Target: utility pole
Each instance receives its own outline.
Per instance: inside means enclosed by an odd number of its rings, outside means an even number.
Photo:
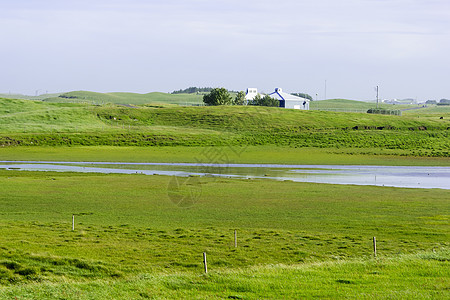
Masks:
[[[327,80],[325,80],[325,84],[324,95],[324,100],[328,99],[327,98],[326,91],[327,93]]]
[[[377,104],[376,108],[378,109],[379,97],[379,87],[377,84],[376,89],[376,96]]]

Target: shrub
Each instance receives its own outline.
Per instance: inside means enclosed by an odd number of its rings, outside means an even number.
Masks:
[[[381,109],[369,109],[367,112],[367,113],[374,114],[392,115],[396,115],[401,116],[401,111],[399,110]]]

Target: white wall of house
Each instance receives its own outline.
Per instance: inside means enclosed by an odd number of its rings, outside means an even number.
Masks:
[[[246,94],[245,96],[245,100],[253,100],[254,98],[258,93],[257,88],[247,88]]]
[[[286,100],[285,103],[285,108],[292,109],[298,109],[305,110],[309,110],[309,101],[300,101]]]

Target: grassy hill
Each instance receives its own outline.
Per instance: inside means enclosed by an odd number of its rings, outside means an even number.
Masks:
[[[310,109],[313,110],[341,111],[348,112],[348,111],[359,112],[366,112],[368,109],[376,107],[376,103],[372,102],[358,101],[354,100],[340,99],[329,99],[331,100],[310,101]],[[407,105],[409,104],[401,105],[396,105],[381,103],[380,102],[378,108],[387,109],[403,109],[407,108],[418,107],[418,105]]]
[[[85,91],[74,91],[72,92],[64,93],[56,97],[44,99],[47,102],[62,102],[79,103],[104,104],[108,103],[137,105],[144,104],[168,104],[191,105],[198,105],[203,103],[202,95],[190,94],[171,94],[158,92],[154,92],[146,94],[130,93],[119,92],[113,93],[101,93]]]
[[[4,94],[0,93],[0,98],[13,99],[32,100],[45,100],[43,99],[58,97],[61,93],[44,94],[36,96],[32,96],[20,94]]]
[[[441,118],[437,115],[431,115],[418,118],[417,116],[388,116],[359,113],[346,113],[319,111],[301,111],[276,108],[223,106],[219,107],[191,107],[171,106],[167,107],[153,106],[126,107],[118,105],[109,105],[97,106],[88,104],[56,103],[2,99],[0,103],[0,145],[105,145],[128,146],[180,146],[273,145],[293,147],[381,149],[401,150],[397,154],[448,156],[449,142],[450,117]]]
[[[101,127],[102,122],[96,118],[89,109],[91,106],[73,103],[48,103],[40,101],[5,99],[0,99],[0,132],[5,133],[17,133],[30,132],[34,133],[51,132],[63,132],[61,131],[76,132],[91,131]]]
[[[415,109],[406,110],[402,113],[412,116],[421,117],[437,117],[448,118],[450,114],[450,106],[426,105],[428,106],[426,107]]]

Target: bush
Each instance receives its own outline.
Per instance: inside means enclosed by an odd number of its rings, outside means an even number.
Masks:
[[[450,105],[450,100],[446,99],[441,99],[437,105]]]
[[[400,116],[402,115],[400,110],[381,109],[369,109],[367,112],[367,113],[374,114],[392,115],[396,115]]]
[[[245,101],[245,93],[243,91],[239,91],[236,95],[236,96],[233,102],[234,105],[244,105]]]
[[[251,101],[249,101],[248,105],[259,106],[277,107],[279,106],[279,102],[277,99],[273,98],[268,95],[266,95],[263,97],[262,98],[259,94]]]

